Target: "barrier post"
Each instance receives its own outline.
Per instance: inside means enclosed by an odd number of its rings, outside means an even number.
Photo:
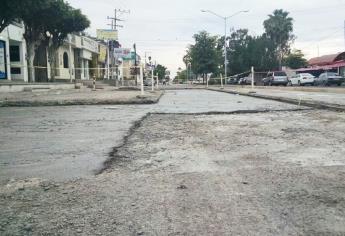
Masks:
[[[152,91],[154,91],[154,72],[153,68],[150,69],[152,69],[151,73],[152,79],[152,86],[151,84],[152,88]]]
[[[144,93],[144,87],[143,72],[143,68],[144,67],[140,66],[140,76],[141,90],[141,94],[143,97]]]
[[[96,77],[94,74],[93,79],[93,91],[96,91]]]
[[[221,86],[222,89],[224,89],[223,82],[223,78],[222,74],[220,74]]]
[[[159,77],[157,72],[156,74],[156,80],[157,84],[156,85],[158,91],[159,88]]]
[[[251,69],[251,73],[252,79],[251,83],[252,87],[252,90],[254,90],[254,85],[255,85],[254,81],[255,77],[254,75],[255,71],[254,72],[254,68],[252,65]]]

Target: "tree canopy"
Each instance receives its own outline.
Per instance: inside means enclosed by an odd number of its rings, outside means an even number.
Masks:
[[[0,10],[0,32],[14,20],[19,20],[24,22],[25,30],[24,37],[27,44],[27,57],[29,69],[29,81],[34,81],[34,74],[33,63],[36,49],[45,41],[48,46],[56,48],[61,45],[62,45],[68,34],[71,33],[81,31],[89,27],[90,23],[86,16],[82,14],[79,9],[75,9],[63,0],[3,0]]]
[[[166,79],[165,78],[167,68],[164,66],[159,64],[155,67],[154,72],[154,74],[158,74],[159,81],[160,80]]]
[[[198,74],[203,74],[203,75],[216,72],[219,64],[219,52],[217,49],[218,36],[210,36],[206,31],[202,31],[199,33],[194,35],[195,44],[189,46],[188,52],[185,58],[186,59],[191,62],[192,68],[193,71]]]
[[[252,65],[257,70],[264,71],[281,69],[283,58],[285,64],[296,66],[305,65],[304,61],[299,59],[304,57],[295,53],[290,54],[290,48],[294,39],[293,30],[293,20],[286,11],[280,9],[273,12],[263,24],[265,31],[262,35],[256,36],[250,35],[247,29],[241,29],[237,30],[227,37],[227,44],[228,70],[232,76],[249,70]],[[195,43],[189,47],[186,54],[183,58],[184,63],[191,63],[192,71],[196,74],[201,75],[210,73],[218,75],[224,70],[224,37],[212,36],[203,31],[194,35]]]
[[[294,51],[285,57],[283,61],[285,65],[292,69],[296,69],[305,67],[308,65],[307,61],[304,57],[304,55],[301,50],[294,50]]]
[[[1,1],[0,14],[0,34],[10,23],[19,18],[20,6],[21,0],[3,0]]]
[[[281,9],[273,11],[273,14],[270,14],[268,19],[264,21],[263,25],[264,25],[266,37],[270,39],[275,48],[276,55],[281,68],[282,58],[290,52],[290,45],[294,38],[293,31],[293,18],[289,17],[289,13]]]

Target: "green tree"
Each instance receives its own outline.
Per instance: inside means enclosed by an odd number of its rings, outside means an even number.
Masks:
[[[217,46],[218,36],[211,36],[205,31],[203,31],[194,35],[195,44],[190,46],[188,50],[188,57],[190,60],[192,67],[192,71],[197,74],[202,75],[204,79],[207,74],[216,72],[219,64],[218,61],[219,52],[217,50]]]
[[[0,33],[12,22],[17,19],[19,19],[20,6],[21,0],[3,0],[1,1],[0,14]]]
[[[284,64],[289,67],[293,69],[296,69],[305,67],[308,65],[307,61],[304,57],[304,55],[301,50],[294,50],[293,52],[288,55],[284,58]]]
[[[19,18],[24,21],[25,29],[24,37],[27,44],[27,59],[29,70],[29,81],[34,82],[35,78],[34,61],[36,49],[44,42],[46,42],[50,52],[50,55],[53,55],[52,51],[62,44],[68,33],[82,30],[89,26],[89,22],[85,16],[81,14],[80,10],[75,10],[68,4],[62,0],[27,0],[23,1],[20,1],[20,7]]]
[[[271,41],[274,44],[276,56],[279,63],[280,69],[282,64],[282,60],[290,51],[290,43],[294,40],[293,29],[293,18],[289,17],[289,13],[281,9],[273,11],[273,14],[270,14],[268,19],[264,21],[263,25],[265,29],[266,35]]]
[[[49,9],[50,3],[54,0],[27,0],[21,1],[20,12],[20,19],[24,20],[25,30],[24,37],[26,41],[27,47],[27,61],[29,69],[29,81],[33,83],[35,79],[34,60],[36,51],[44,39],[44,35],[47,30],[47,26],[49,23],[44,19],[49,18],[47,9]]]
[[[159,81],[160,80],[166,79],[165,78],[167,68],[162,65],[158,64],[155,69],[154,72],[154,74],[158,74]]]
[[[44,42],[48,49],[49,61],[51,69],[51,77],[54,81],[55,74],[56,54],[56,50],[61,46],[62,46],[70,33],[83,31],[90,26],[90,22],[86,16],[82,14],[80,10],[72,8],[70,5],[62,0],[56,0],[50,2],[49,6],[46,10],[48,17],[46,20],[49,23],[46,28],[46,32],[44,35]]]

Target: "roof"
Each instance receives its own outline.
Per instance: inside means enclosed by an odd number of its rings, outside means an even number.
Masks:
[[[307,68],[302,68],[295,70],[298,72],[310,71],[325,70],[329,70],[341,67],[345,67],[345,61],[340,61],[333,63],[330,65],[314,66]]]
[[[334,63],[338,61],[341,61],[345,59],[345,52],[342,52],[340,53],[328,55],[325,55],[323,56],[310,59],[308,63],[311,66],[320,66],[329,65]]]

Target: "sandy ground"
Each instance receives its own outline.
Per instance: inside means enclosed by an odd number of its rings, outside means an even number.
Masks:
[[[44,182],[34,179],[10,182],[0,188],[0,235],[7,235],[345,235],[345,145],[345,113],[317,111],[284,111],[219,115],[153,114],[147,116],[132,129],[124,144],[116,148],[103,173],[92,178],[69,181],[62,183]]]

